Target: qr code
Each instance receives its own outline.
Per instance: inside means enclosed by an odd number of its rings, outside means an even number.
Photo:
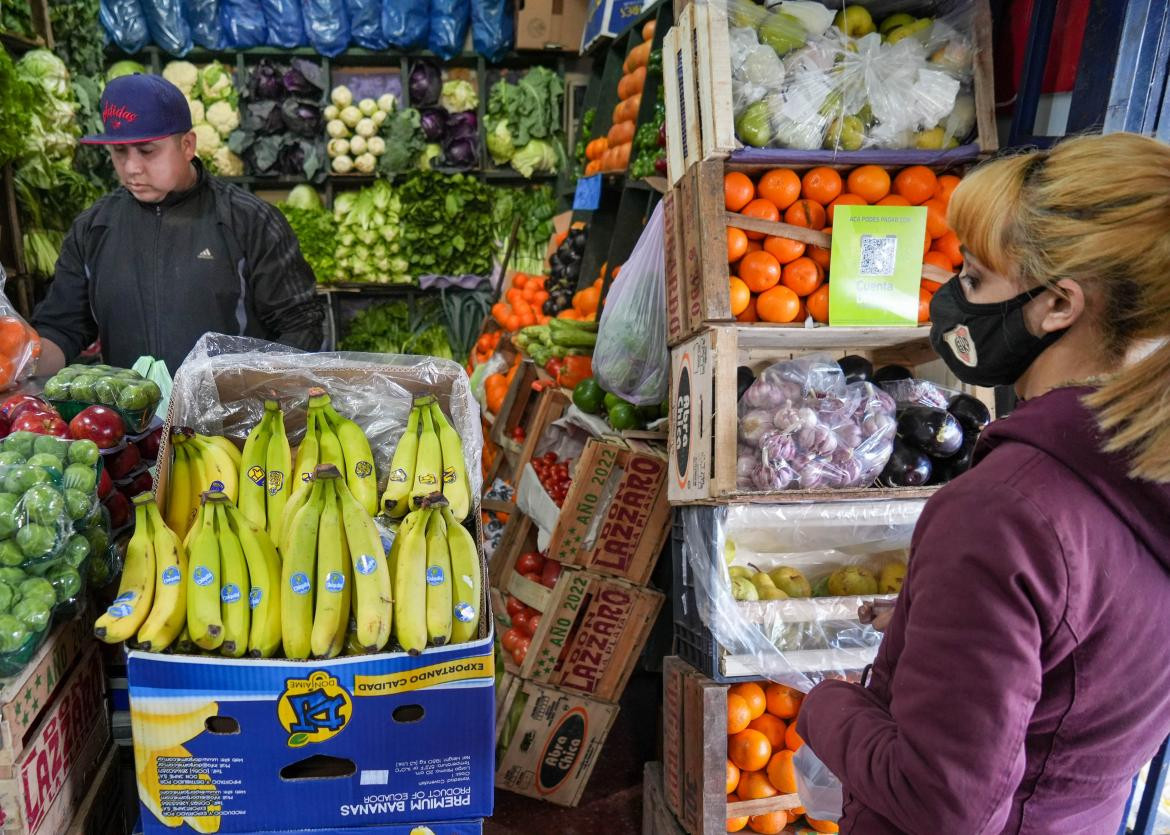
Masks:
[[[868,235],[861,235],[861,244],[860,274],[864,276],[890,276],[894,274],[897,251],[897,237],[893,235],[880,237]]]

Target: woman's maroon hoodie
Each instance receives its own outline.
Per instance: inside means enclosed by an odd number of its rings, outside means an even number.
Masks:
[[[1103,453],[1096,423],[1080,399],[1089,389],[1065,388],[1030,401],[985,431],[972,470],[940,490],[927,504],[915,531],[907,579],[866,688],[837,681],[824,682],[807,694],[797,731],[845,786],[845,804],[840,832],[854,835],[1017,833],[1117,833],[1132,779],[1170,729],[1170,486],[1130,480],[1122,457]]]

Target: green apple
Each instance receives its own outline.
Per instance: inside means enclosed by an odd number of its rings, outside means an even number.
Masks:
[[[838,12],[833,21],[833,25],[849,36],[859,38],[876,31],[876,26],[869,11],[864,6],[852,5]]]

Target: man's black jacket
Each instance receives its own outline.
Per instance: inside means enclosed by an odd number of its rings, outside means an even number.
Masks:
[[[47,297],[37,308],[31,322],[40,334],[60,346],[69,362],[100,335],[104,360],[111,365],[128,368],[143,354],[164,360],[173,375],[199,337],[208,331],[257,337],[308,350],[321,349],[324,313],[316,293],[313,273],[301,254],[296,237],[279,211],[250,193],[209,176],[198,162],[198,182],[190,191],[170,194],[160,205],[139,203],[124,187],[101,199],[76,219],[64,243]]]

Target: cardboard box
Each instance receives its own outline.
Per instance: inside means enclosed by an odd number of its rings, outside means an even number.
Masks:
[[[629,28],[642,12],[642,0],[590,0],[588,12],[582,34],[580,52],[585,53],[603,38],[616,37]]]
[[[497,752],[496,787],[564,806],[576,806],[598,761],[602,747],[619,709],[617,705],[597,701],[553,687],[525,681],[513,693],[497,724]]]
[[[588,0],[517,0],[515,22],[515,48],[519,50],[560,50],[576,52],[580,45],[589,5]]]
[[[0,766],[0,832],[27,835],[53,835],[64,831],[87,790],[109,742],[110,730],[104,695],[104,677],[96,648],[92,646],[63,681],[33,732],[29,735],[17,762]]]
[[[478,818],[492,814],[492,730],[495,715],[493,642],[490,635],[475,642],[425,650],[418,657],[400,653],[309,661],[206,658],[131,652],[129,672],[136,768],[144,775],[139,790],[146,833],[192,832],[189,822],[173,828],[161,822],[154,811],[172,818],[210,817],[220,832],[272,832],[298,828],[341,829],[415,821]]]
[[[265,835],[363,835],[367,833],[379,835],[483,835],[482,819],[456,821],[411,823],[340,829],[330,828],[272,830],[266,831]],[[140,818],[131,835],[144,835],[142,820]]]

